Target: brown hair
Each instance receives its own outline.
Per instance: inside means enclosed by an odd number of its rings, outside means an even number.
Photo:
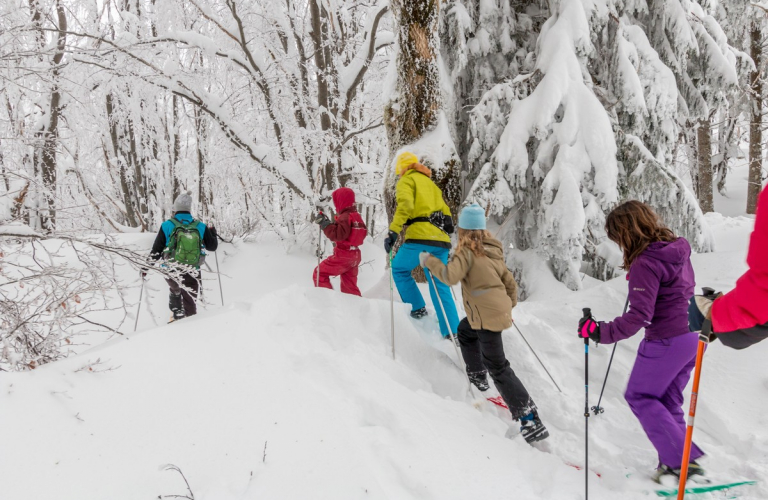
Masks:
[[[624,254],[624,261],[622,269],[628,270],[637,257],[652,243],[661,241],[668,242],[678,239],[674,234],[661,220],[651,207],[639,201],[631,200],[620,205],[610,212],[606,220],[605,228],[608,238],[618,244]]]
[[[455,253],[457,254],[466,247],[472,251],[475,256],[480,257],[485,255],[485,251],[483,245],[483,240],[487,238],[492,238],[492,235],[486,230],[468,230],[460,228],[458,230],[458,243]]]

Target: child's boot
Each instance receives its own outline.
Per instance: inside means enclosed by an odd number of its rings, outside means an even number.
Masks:
[[[471,383],[479,390],[483,392],[487,391],[489,388],[489,384],[487,380],[487,371],[482,371],[480,372],[472,372],[468,373],[468,377]]]
[[[521,425],[521,432],[527,443],[531,444],[538,441],[542,441],[550,436],[548,431],[541,421],[536,411],[532,409],[532,411],[520,419]]]

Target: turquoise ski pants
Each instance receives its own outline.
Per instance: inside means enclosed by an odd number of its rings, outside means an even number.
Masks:
[[[420,253],[425,251],[440,259],[443,263],[447,263],[450,249],[427,245],[406,242],[399,249],[392,262],[393,279],[403,302],[411,304],[413,310],[421,309],[426,305],[421,293],[411,274],[413,270],[420,265],[419,260]],[[431,299],[436,311],[441,334],[445,337],[457,332],[459,321],[457,312],[450,288],[435,277],[436,291],[432,285],[431,279],[427,278]],[[438,293],[445,310],[450,325],[450,333],[447,326],[437,298]]]

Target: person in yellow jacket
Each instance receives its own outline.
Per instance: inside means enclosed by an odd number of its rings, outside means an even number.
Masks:
[[[400,177],[396,187],[396,197],[397,207],[384,244],[385,250],[389,253],[397,240],[399,234],[405,226],[405,241],[398,251],[392,262],[393,278],[402,300],[412,306],[411,316],[418,319],[427,315],[426,304],[411,274],[414,269],[419,266],[419,254],[426,251],[447,264],[451,244],[450,235],[454,230],[450,210],[443,198],[441,191],[431,179],[432,171],[420,163],[413,153],[403,152],[396,159],[396,174]],[[451,333],[456,333],[459,322],[455,304],[449,287],[436,279],[436,291],[429,282],[431,300],[437,309],[438,322],[442,336],[448,339]],[[440,310],[440,302],[444,306],[449,325],[445,324],[444,316]],[[437,293],[441,299],[438,303]]]

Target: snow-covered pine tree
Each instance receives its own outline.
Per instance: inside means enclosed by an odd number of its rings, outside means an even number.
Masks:
[[[713,117],[723,113],[728,104],[728,99],[738,83],[737,70],[737,58],[743,55],[729,46],[725,34],[715,18],[697,2],[690,0],[658,0],[648,5],[648,13],[645,18],[649,28],[649,38],[655,50],[674,73],[683,103],[681,107],[678,123],[685,128],[691,154],[687,158],[693,186],[702,209],[706,212],[713,209],[712,195],[714,174],[711,159],[711,124]]]
[[[473,182],[482,164],[476,156],[495,150],[500,132],[488,131],[494,139],[481,145],[479,140],[469,133],[470,124],[477,114],[484,115],[479,110],[480,106],[488,107],[489,114],[501,108],[501,113],[505,115],[509,112],[508,103],[501,94],[512,92],[507,81],[521,74],[533,71],[534,56],[537,34],[547,17],[545,1],[535,2],[516,0],[452,0],[446,3],[440,30],[441,50],[453,92],[453,99],[447,102],[445,108],[449,118],[459,154],[465,167],[464,184]],[[501,85],[491,97],[485,93],[496,85]],[[474,144],[475,152],[471,160],[469,156]],[[525,85],[526,95],[531,88]],[[492,125],[495,121],[491,118],[487,122]]]
[[[691,0],[657,0],[653,2],[560,0],[550,2],[551,16],[543,26],[537,44],[534,70],[488,89],[471,114],[469,163],[477,161],[483,166],[470,196],[485,203],[505,223],[504,236],[521,249],[535,248],[549,262],[556,276],[572,288],[579,288],[582,259],[590,265],[585,270],[598,277],[608,277],[614,272],[600,256],[605,213],[622,199],[639,199],[652,205],[676,232],[688,238],[697,251],[709,251],[713,243],[697,202],[672,166],[682,132],[726,103],[726,91],[735,84],[738,53],[729,46],[717,21]]]
[[[741,122],[749,111],[750,101],[749,95],[750,75],[754,67],[750,58],[745,55],[749,53],[749,29],[751,25],[749,14],[752,10],[749,3],[738,0],[725,0],[707,5],[722,27],[729,44],[742,53],[738,67],[739,85],[728,94],[728,105],[719,109],[713,125],[713,168],[716,176],[718,193],[727,197],[726,183],[727,175],[734,160],[743,159],[745,155],[738,145],[745,139],[742,133]]]
[[[482,169],[472,192],[472,197],[486,205],[496,215],[512,210],[504,236],[522,249],[535,248],[549,260],[556,277],[573,289],[578,289],[581,282],[579,272],[588,234],[602,231],[605,212],[618,201],[616,147],[607,113],[593,91],[587,66],[588,58],[595,50],[591,38],[588,9],[578,0],[563,0],[552,3],[553,12],[543,27],[538,41],[537,58],[534,73],[517,81],[542,75],[529,96],[513,102],[499,145]]]
[[[727,109],[728,99],[736,88],[736,69],[741,53],[729,46],[722,30],[717,21],[697,4],[686,0],[669,0],[644,7],[642,3],[610,3],[601,20],[600,11],[596,11],[593,21],[604,29],[596,29],[600,56],[591,63],[597,83],[606,90],[606,107],[614,116],[619,157],[623,168],[621,191],[624,197],[642,200],[652,205],[675,231],[689,239],[697,251],[711,250],[711,240],[698,203],[685,186],[674,166],[681,139],[698,136],[710,141],[709,116]],[[710,181],[705,189],[711,193],[712,163],[707,162]],[[696,142],[691,149],[701,146],[703,152],[711,154],[711,149]],[[698,188],[698,176],[693,176],[694,187]],[[706,123],[704,127],[696,127],[703,119]],[[698,172],[698,164],[694,163],[693,173]],[[701,160],[700,154],[689,157]]]

